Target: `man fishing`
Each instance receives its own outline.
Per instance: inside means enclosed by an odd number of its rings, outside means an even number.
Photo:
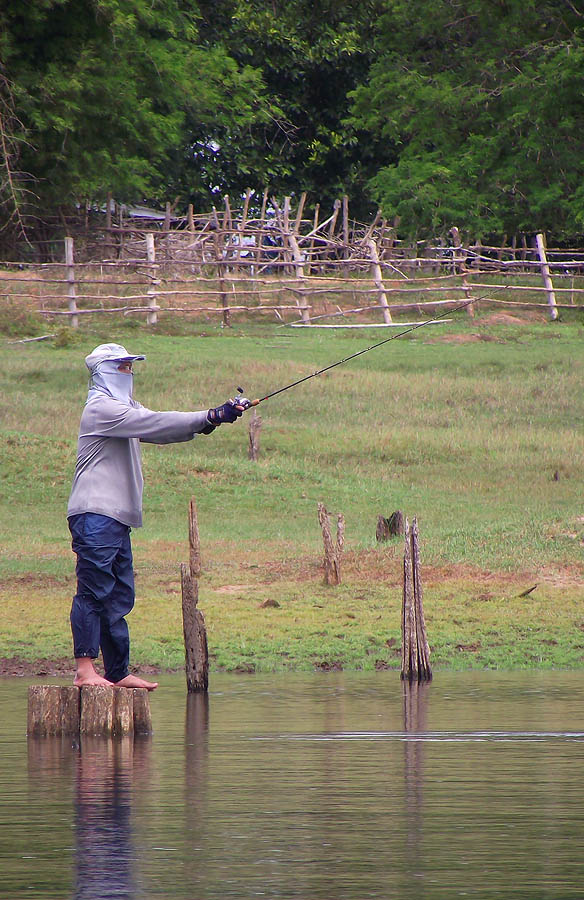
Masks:
[[[108,685],[154,690],[158,685],[129,673],[129,633],[125,617],[133,608],[135,596],[130,530],[142,526],[142,498],[143,482],[139,441],[161,444],[188,441],[198,434],[209,434],[222,424],[235,422],[242,415],[248,401],[242,400],[243,406],[231,399],[217,408],[193,412],[157,412],[146,408],[133,399],[133,363],[146,357],[129,354],[122,345],[111,343],[98,346],[84,360],[91,374],[89,391],[80,424],[76,467],[67,512],[73,550],[77,555],[77,587],[70,615],[76,667],[75,685]],[[104,667],[104,678],[96,670],[94,664],[101,648]]]

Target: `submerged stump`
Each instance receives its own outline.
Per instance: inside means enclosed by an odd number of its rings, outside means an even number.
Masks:
[[[70,736],[120,736],[135,733],[152,733],[152,723],[147,689],[115,687],[107,685],[89,686],[31,685],[28,691],[28,706],[27,735],[37,737],[65,735]]]
[[[418,522],[414,517],[411,525],[405,518],[405,534],[403,576],[402,633],[402,679],[412,681],[423,681],[432,679],[430,663],[430,650],[427,638],[423,608],[422,587],[420,569]]]

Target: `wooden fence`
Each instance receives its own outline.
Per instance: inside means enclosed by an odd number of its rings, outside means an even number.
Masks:
[[[104,227],[92,230],[92,239],[65,237],[62,260],[41,264],[0,262],[0,294],[32,302],[44,317],[65,320],[75,329],[87,315],[143,315],[149,325],[155,325],[161,315],[180,314],[231,323],[233,316],[266,315],[298,327],[360,327],[404,325],[392,319],[397,313],[430,315],[466,304],[468,315],[474,315],[473,301],[512,308],[544,310],[554,320],[562,309],[578,309],[584,290],[584,249],[547,248],[544,235],[502,247],[463,245],[457,227],[451,229],[448,243],[412,244],[398,240],[395,229],[378,214],[369,225],[350,220],[347,199],[337,201],[330,215],[321,220],[318,205],[310,219],[305,217],[305,194],[294,210],[288,196],[281,205],[273,198],[251,214],[249,191],[241,209],[233,210],[228,196],[222,210],[196,216],[190,207],[186,217],[172,217],[169,205],[163,220],[112,216],[110,204]]]

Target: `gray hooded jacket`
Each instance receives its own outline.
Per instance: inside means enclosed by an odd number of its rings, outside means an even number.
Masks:
[[[67,511],[68,516],[89,512],[105,515],[131,527],[140,527],[142,523],[142,502],[143,480],[141,465],[140,441],[161,444],[188,441],[209,426],[207,411],[187,412],[158,412],[145,408],[131,398],[131,391],[126,399],[118,399],[106,390],[96,387],[95,380],[81,417],[75,473]]]

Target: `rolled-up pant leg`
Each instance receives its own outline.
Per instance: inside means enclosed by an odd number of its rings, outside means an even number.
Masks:
[[[86,513],[69,518],[73,549],[77,555],[77,593],[73,599],[71,618],[75,658],[86,657],[97,658],[101,646],[106,679],[116,682],[128,675],[129,655],[129,634],[125,617],[134,606],[134,579],[129,527],[111,518],[91,513]]]

